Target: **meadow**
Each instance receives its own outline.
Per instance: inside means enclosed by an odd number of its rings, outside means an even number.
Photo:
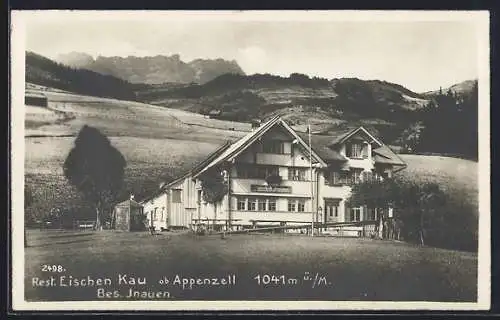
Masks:
[[[200,288],[188,291],[175,287],[167,288],[176,299],[295,299],[427,301],[475,301],[477,288],[477,254],[429,247],[418,247],[406,243],[368,239],[310,238],[299,236],[267,235],[234,235],[224,239],[214,236],[199,237],[188,233],[164,232],[155,237],[145,232],[124,233],[120,232],[64,231],[28,229],[27,236],[25,286],[26,300],[96,300],[96,288],[65,288],[33,287],[33,277],[48,277],[40,269],[43,264],[62,264],[66,270],[64,274],[76,277],[115,277],[119,272],[148,277],[148,290],[166,290],[157,282],[161,277],[186,276],[222,276],[233,273],[238,277],[238,285],[230,290],[218,288]],[[49,92],[49,109],[42,113],[39,109],[27,108],[25,139],[25,184],[33,190],[34,202],[25,212],[38,220],[54,207],[72,209],[83,203],[81,196],[63,177],[62,165],[80,128],[85,124],[97,127],[108,136],[111,142],[127,159],[122,199],[133,193],[139,199],[157,189],[161,183],[181,174],[203,159],[227,140],[234,141],[250,130],[249,124],[209,119],[186,111],[146,105],[140,103],[82,96],[59,92]],[[409,167],[400,173],[412,179],[436,181],[446,188],[447,192],[477,207],[477,163],[459,159],[432,156],[402,155]],[[290,286],[271,288],[256,284],[254,276],[267,274],[302,280]],[[311,289],[311,283],[303,280],[306,272],[328,277],[328,284]]]
[[[68,199],[79,199],[79,194],[67,184],[62,174],[62,165],[80,128],[85,124],[95,126],[108,136],[112,144],[125,156],[127,163],[122,198],[133,192],[139,198],[157,189],[159,184],[180,175],[228,140],[235,141],[250,130],[250,124],[204,118],[202,115],[171,108],[159,107],[135,102],[85,96],[51,90],[44,90],[49,100],[49,108],[26,107],[25,154],[25,183],[34,190],[34,202],[31,209],[35,215],[42,216],[53,207],[64,207],[68,205]],[[400,173],[415,180],[431,180],[439,183],[458,200],[467,202],[477,209],[477,162],[446,157],[413,155],[401,155],[409,166]]]
[[[311,237],[283,235],[233,235],[223,239],[219,236],[198,236],[188,233],[175,233],[165,232],[155,237],[146,232],[83,231],[79,232],[28,230],[28,247],[25,251],[25,296],[28,301],[61,300],[98,300],[95,287],[37,287],[33,285],[33,277],[45,278],[64,275],[77,278],[90,277],[108,277],[114,280],[112,285],[105,288],[109,291],[117,290],[125,295],[129,286],[115,284],[119,273],[147,279],[147,286],[133,286],[136,290],[168,291],[173,299],[195,300],[199,299],[222,300],[338,300],[361,301],[443,301],[448,302],[467,301],[472,302],[477,300],[477,254],[426,247],[422,248],[401,242],[354,238]],[[183,290],[181,286],[160,284],[158,280],[166,278],[171,280],[177,275],[184,277],[223,277],[234,273],[237,280],[233,287],[201,286]],[[61,265],[65,270],[61,273],[44,273],[41,269],[44,264]],[[257,275],[284,279],[285,284],[257,282]],[[326,281],[312,283],[317,274]]]
[[[404,154],[400,157],[404,160],[408,167],[399,173],[403,176],[413,180],[422,182],[426,181],[438,183],[453,200],[468,204],[473,208],[478,208],[478,197],[479,193],[478,176],[478,163],[473,161],[463,159],[433,155],[418,155]],[[476,209],[475,213],[478,213]]]

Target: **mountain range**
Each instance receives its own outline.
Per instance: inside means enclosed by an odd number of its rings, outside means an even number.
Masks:
[[[155,84],[172,83],[198,83],[203,84],[223,74],[229,73],[242,75],[245,74],[236,61],[229,61],[222,59],[198,59],[188,62],[182,61],[179,54],[175,54],[170,56],[162,55],[143,57],[130,56],[126,57],[109,57],[99,56],[95,59],[89,54],[78,52],[71,52],[57,56],[56,61],[70,67],[90,70],[96,72],[106,75],[111,75],[126,81],[133,83]]]

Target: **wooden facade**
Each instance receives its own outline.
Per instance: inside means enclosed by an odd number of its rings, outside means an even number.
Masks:
[[[137,202],[132,199],[130,199],[115,205],[113,213],[113,221],[112,225],[115,230],[130,231],[137,231],[144,230],[145,228],[143,210],[143,206]]]

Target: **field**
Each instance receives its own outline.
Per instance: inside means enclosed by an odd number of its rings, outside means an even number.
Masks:
[[[47,278],[51,275],[81,278],[89,276],[93,278],[109,277],[114,282],[105,289],[110,291],[118,290],[120,294],[126,295],[130,286],[135,290],[168,291],[172,299],[202,299],[323,300],[408,301],[476,301],[477,254],[426,247],[422,248],[399,242],[365,239],[341,238],[311,238],[302,236],[268,235],[235,235],[222,239],[217,236],[197,236],[186,233],[164,233],[155,237],[145,232],[132,233],[107,231],[99,232],[67,232],[28,230],[29,247],[26,251],[25,292],[27,300],[97,300],[95,287],[33,287],[33,277]],[[229,274],[235,274],[236,284],[230,287],[204,286],[183,289],[172,281],[176,275],[183,277],[223,277]],[[137,277],[146,277],[147,285],[117,285],[117,278],[119,273]],[[275,282],[258,285],[254,276],[274,275],[286,284],[280,286]],[[61,265],[66,270],[59,274],[41,272],[44,264]],[[165,277],[170,280],[169,285],[158,284]],[[317,275],[325,281],[312,282]],[[312,276],[308,281],[307,272]]]
[[[211,236],[199,237],[190,234],[168,233],[152,236],[147,233],[44,231],[29,229],[27,236],[29,246],[26,250],[26,298],[35,300],[96,299],[96,288],[69,288],[33,287],[33,277],[47,277],[51,275],[40,271],[42,264],[62,264],[66,270],[64,274],[76,277],[109,277],[116,279],[118,273],[125,273],[148,278],[147,290],[166,290],[158,282],[159,278],[178,275],[215,277],[235,273],[239,284],[233,288],[198,288],[194,290],[183,290],[178,287],[166,288],[175,299],[269,299],[394,300],[472,301],[476,300],[477,254],[426,247],[421,248],[404,243],[364,239],[317,238],[313,240],[301,236],[251,235],[232,236],[225,239]],[[127,161],[122,198],[133,192],[139,199],[158,188],[159,183],[177,176],[203,159],[227,140],[236,140],[250,130],[249,125],[205,118],[200,115],[180,110],[145,105],[140,103],[82,96],[62,92],[46,91],[49,101],[49,109],[26,107],[25,156],[25,183],[34,191],[34,202],[27,211],[38,219],[54,207],[67,208],[81,201],[80,196],[65,180],[62,174],[62,165],[81,126],[87,124],[98,128],[109,137],[112,144],[123,153]],[[453,158],[430,156],[402,155],[409,167],[400,174],[416,180],[430,180],[438,182],[452,195],[477,207],[477,163]],[[259,286],[253,278],[258,274],[266,274],[301,280],[284,288]],[[303,280],[306,272],[322,275],[328,278],[328,284],[319,285],[312,289],[310,281]],[[126,290],[110,286],[110,290]]]
[[[204,158],[228,140],[236,140],[250,130],[249,124],[211,119],[207,119],[198,114],[134,102],[78,95],[45,88],[30,86],[31,90],[41,90],[48,98],[49,108],[25,106],[25,183],[34,190],[34,202],[32,208],[36,216],[42,215],[55,206],[64,208],[71,204],[67,199],[78,199],[78,195],[66,182],[62,176],[62,165],[80,128],[86,124],[96,127],[109,137],[112,144],[125,156],[127,164],[123,194],[134,193],[140,197],[156,189],[160,183],[179,175]]]
[[[438,156],[418,155],[400,155],[402,159],[406,162],[408,166],[405,170],[401,171],[402,175],[416,181],[429,181],[438,183],[453,199],[463,201],[476,209],[478,206],[478,162],[455,158]]]
[[[78,130],[85,124],[97,127],[109,137],[113,145],[121,151],[127,160],[125,183],[122,193],[124,198],[129,193],[135,193],[139,198],[156,189],[160,183],[179,175],[203,159],[227,140],[236,140],[250,130],[249,124],[231,122],[206,118],[202,115],[171,108],[158,107],[134,102],[84,96],[47,89],[42,91],[49,98],[49,108],[26,107],[25,154],[25,181],[35,192],[33,209],[37,215],[42,215],[55,206],[66,207],[69,199],[77,199],[78,195],[66,182],[62,176],[62,165],[71,147]],[[470,161],[445,157],[408,155],[401,155],[409,166],[401,173],[413,179],[429,179],[438,182],[457,198],[465,201],[477,208],[477,163]],[[44,88],[31,88],[40,90]]]
[[[184,139],[188,134],[189,140],[200,141],[211,141],[217,143],[229,139],[237,139],[250,130],[250,124],[241,123],[204,118],[202,115],[175,109],[154,106],[136,102],[102,98],[50,91],[43,92],[48,98],[50,112],[67,115],[68,121],[63,123],[57,122],[48,123],[45,115],[35,111],[33,107],[26,108],[26,119],[30,121],[25,132],[25,137],[42,136],[75,136],[83,125],[87,124],[96,127],[108,136],[119,136],[153,138],[165,138]]]

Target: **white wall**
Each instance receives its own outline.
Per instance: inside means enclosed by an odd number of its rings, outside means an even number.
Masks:
[[[143,212],[145,213],[148,220],[148,226],[151,226],[151,221],[156,229],[164,228],[168,228],[168,214],[167,197],[167,193],[165,192],[160,194],[154,198],[149,200],[143,204],[144,208]],[[155,220],[152,214],[156,207],[157,212]]]

